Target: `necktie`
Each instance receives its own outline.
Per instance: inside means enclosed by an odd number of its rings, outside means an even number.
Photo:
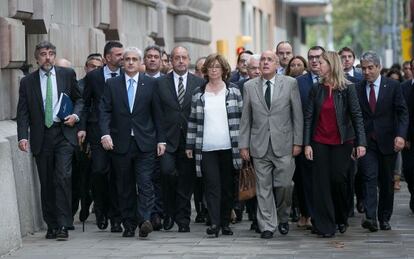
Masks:
[[[178,101],[181,107],[181,105],[182,105],[185,93],[185,91],[183,83],[183,78],[181,77],[179,77],[178,92]]]
[[[374,84],[371,83],[369,86],[370,86],[369,99],[369,104],[370,108],[373,113],[375,112],[376,104],[376,99],[375,95]]]
[[[267,106],[270,110],[271,100],[271,83],[268,79],[268,81],[266,81],[266,85],[267,85],[265,92],[265,101],[267,105]]]
[[[117,75],[118,74],[114,72],[109,74],[111,74],[111,77],[116,77]]]
[[[128,80],[129,83],[127,91],[128,95],[128,100],[131,113],[133,108],[134,102],[133,104],[134,98],[134,78],[133,80],[132,78]]]
[[[53,92],[52,85],[51,72],[48,72],[47,75],[47,87],[46,92],[45,111],[45,126],[49,128],[53,125]]]
[[[319,76],[315,76],[314,79],[314,83],[318,83],[319,81]]]

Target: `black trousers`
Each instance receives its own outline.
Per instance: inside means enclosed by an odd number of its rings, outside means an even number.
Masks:
[[[206,152],[202,152],[202,157],[201,166],[205,188],[205,194],[208,212],[210,216],[212,225],[223,226],[228,226],[230,222],[231,210],[233,206],[233,184],[234,178],[232,158],[232,152],[230,148],[229,150],[222,150]]]
[[[411,149],[404,149],[402,153],[403,163],[403,174],[406,182],[407,182],[409,193],[410,191],[411,196],[414,196],[414,147],[411,147]]]
[[[302,216],[307,217],[311,217],[312,203],[312,163],[306,159],[303,152],[295,158],[296,165],[295,172],[293,177],[294,185],[295,183],[294,190],[296,191],[298,206],[300,212]]]
[[[196,177],[194,187],[194,203],[197,214],[199,214],[205,216],[206,208],[205,205],[204,197],[204,193],[203,178],[201,177]]]
[[[77,213],[80,202],[81,209],[85,209],[89,210],[89,206],[90,206],[92,202],[91,187],[90,183],[91,167],[91,163],[87,153],[85,154],[86,144],[85,142],[81,150],[80,146],[76,146],[74,151],[72,163],[72,217]]]
[[[71,181],[72,167],[72,157],[74,148],[67,140],[64,136],[60,125],[56,123],[50,128],[45,127],[44,134],[43,145],[39,154],[35,156],[39,178],[41,186],[41,197],[43,218],[49,229],[61,227],[68,227],[73,225],[72,211],[71,207],[72,203],[72,185]]]
[[[118,193],[118,202],[121,214],[123,227],[135,230],[139,224],[144,221],[149,220],[153,209],[154,199],[154,191],[152,181],[152,176],[154,169],[156,152],[142,152],[139,148],[133,136],[131,138],[129,144],[129,149],[127,153],[123,154],[113,153],[111,154]],[[138,191],[138,198],[137,195],[137,189]]]
[[[165,216],[171,218],[180,226],[189,226],[191,214],[191,197],[193,193],[194,185],[196,176],[195,169],[195,160],[187,158],[184,146],[180,146],[175,152],[165,152],[160,161],[162,185],[162,193]],[[181,143],[185,143],[183,139]]]
[[[377,215],[379,221],[389,221],[393,212],[394,190],[394,172],[396,157],[397,153],[386,155],[381,153],[375,140],[369,139],[366,155],[359,160],[359,169],[361,170],[363,182],[363,189],[364,205],[366,213],[366,217],[370,219],[377,219]],[[379,195],[377,195],[377,186],[379,190]]]
[[[160,157],[156,157],[155,163],[155,167],[154,171],[152,175],[152,181],[154,189],[154,205],[153,210],[151,214],[152,217],[156,215],[160,216],[158,217],[163,217],[163,213],[162,192],[162,185],[161,176],[160,161]]]
[[[336,232],[336,224],[347,224],[348,212],[348,198],[347,194],[348,188],[348,170],[351,160],[352,144],[332,145],[327,145],[315,142],[311,144],[313,151],[313,174],[312,186],[313,194],[313,222],[316,229],[323,234],[331,234]]]

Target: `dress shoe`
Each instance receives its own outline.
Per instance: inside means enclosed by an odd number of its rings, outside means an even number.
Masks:
[[[76,229],[75,228],[74,225],[70,225],[72,226],[68,226],[67,229],[68,230],[72,231]]]
[[[152,225],[150,221],[147,220],[143,222],[140,227],[139,233],[139,237],[147,237],[149,233],[150,233],[154,230],[153,229]]]
[[[221,232],[222,230],[222,235],[233,235],[233,233],[232,229],[228,226],[223,226]]]
[[[156,214],[152,216],[151,221],[152,226],[154,231],[158,231],[162,229],[163,226],[161,222],[161,219],[159,215]]]
[[[378,227],[376,221],[371,219],[365,219],[362,223],[362,227],[369,230],[370,232],[374,232],[378,231]]]
[[[234,209],[234,211],[236,215],[236,222],[241,222],[243,218],[243,210],[239,209]]]
[[[256,230],[258,227],[257,220],[253,220],[253,221],[250,226],[250,230]]]
[[[198,213],[195,218],[195,223],[205,223],[206,221],[205,217],[202,213]]]
[[[50,228],[48,229],[47,230],[45,238],[48,239],[56,239],[56,234],[57,230],[55,229]]]
[[[364,207],[363,200],[358,200],[356,206],[358,212],[361,213],[365,213],[365,209]]]
[[[343,234],[344,233],[345,233],[347,229],[347,225],[345,224],[338,224],[338,231]]]
[[[60,227],[57,231],[56,235],[56,239],[60,241],[66,241],[68,238],[69,237],[68,230],[66,227]]]
[[[382,221],[384,222],[380,222],[379,225],[381,230],[386,230],[384,231],[391,230],[391,226],[388,221]]]
[[[261,234],[261,238],[266,239],[271,239],[273,236],[273,232],[266,230],[267,231],[263,231]]]
[[[287,223],[279,223],[278,228],[278,229],[280,233],[280,234],[284,235],[288,234],[289,230],[289,224]]]
[[[82,207],[79,213],[79,220],[82,222],[86,221],[89,216],[89,207],[85,208]]]
[[[311,234],[313,234],[320,235],[320,233],[316,228],[312,226],[311,230]]]
[[[164,230],[168,230],[172,229],[172,228],[174,225],[174,220],[170,217],[166,216],[163,221],[163,226]]]
[[[206,229],[206,233],[209,235],[215,235],[213,236],[218,237],[220,228],[216,225],[212,224],[214,225],[212,225]]]
[[[121,233],[123,230],[120,223],[118,222],[114,222],[111,224],[111,228],[110,231],[113,233]]]
[[[179,226],[178,228],[178,232],[182,233],[189,232],[190,232],[190,227],[188,226]]]
[[[125,228],[123,233],[122,236],[123,237],[134,237],[135,235],[135,230],[134,230],[131,228]]]
[[[96,220],[97,227],[101,230],[105,230],[108,226],[108,220],[106,216],[101,212],[98,212],[98,210],[95,210]]]
[[[319,234],[318,237],[325,238],[331,238],[335,237],[335,233],[326,233],[324,234]]]

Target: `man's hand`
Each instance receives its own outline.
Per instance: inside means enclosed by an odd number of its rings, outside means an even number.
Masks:
[[[293,145],[292,155],[295,157],[296,156],[300,154],[302,149],[303,148],[299,145]]]
[[[185,151],[186,154],[189,159],[192,159],[193,157],[193,150],[189,149]]]
[[[246,161],[250,161],[249,149],[247,148],[241,148],[240,151],[241,158]]]
[[[73,115],[69,115],[66,117],[65,118],[64,124],[70,127],[73,127],[76,122],[76,116],[72,114]]]
[[[394,143],[394,151],[397,152],[401,151],[404,148],[405,144],[405,140],[401,137],[397,136],[396,138],[395,136]]]
[[[366,148],[363,146],[358,146],[356,149],[356,157],[357,159],[363,157],[366,153]]]
[[[113,150],[114,144],[113,146],[112,138],[108,135],[106,136],[105,136],[101,139],[101,143],[104,149],[107,150]]]
[[[28,152],[29,147],[28,140],[24,139],[20,140],[18,143],[18,147],[21,151]]]
[[[160,143],[158,143],[157,146],[157,154],[158,156],[162,156],[165,152],[166,148],[166,144]]]
[[[80,130],[82,131],[78,131],[77,135],[78,141],[79,146],[81,146],[83,143],[86,137],[86,131]]]
[[[304,150],[306,159],[311,160],[313,160],[313,150],[311,146],[305,146],[305,149]]]

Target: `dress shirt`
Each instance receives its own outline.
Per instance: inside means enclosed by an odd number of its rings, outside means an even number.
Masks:
[[[117,76],[121,75],[120,74],[120,68],[119,68],[115,71],[111,71],[107,65],[105,65],[103,69],[105,81],[110,78],[112,78],[111,72],[112,73],[117,73]]]
[[[284,75],[285,73],[285,68],[281,66],[277,69],[277,74]]]
[[[312,79],[313,83],[318,83],[318,82],[320,78],[320,76],[315,74],[311,72]]]
[[[354,77],[354,68],[351,69],[351,70],[347,72],[345,70],[345,74],[347,74],[352,77]]]
[[[148,77],[157,78],[161,76],[161,73],[159,72],[155,73],[157,74],[151,75],[147,73],[144,74],[148,76]]]
[[[132,77],[131,77],[126,74],[125,75],[125,83],[126,91],[128,94],[129,80],[132,79],[133,79],[134,92],[133,96],[132,107],[134,106],[136,94],[138,83],[139,73],[137,73],[137,74]],[[132,127],[131,130],[131,136],[134,136],[134,133]],[[132,109],[134,108],[131,108],[130,112],[132,113]]]
[[[182,76],[178,75],[175,71],[173,71],[173,75],[174,79],[175,88],[177,96],[178,96],[178,89],[179,81],[179,77],[182,77],[183,78],[183,82],[184,90],[186,90],[187,80],[188,72],[187,72],[183,75]]]
[[[270,102],[272,102],[273,92],[274,92],[275,80],[276,76],[275,76],[269,80],[267,80],[263,78],[262,77],[263,82],[262,86],[263,92],[263,96],[265,96],[266,88],[268,87],[266,83],[268,81],[270,81],[271,85],[270,83]]]
[[[379,91],[381,80],[381,76],[380,76],[373,82],[374,86],[375,96],[375,100],[378,101],[378,97]],[[369,101],[370,90],[370,86],[371,82],[367,82],[366,88],[366,92],[368,101]]]
[[[56,116],[59,111],[60,107],[59,102],[58,92],[56,78],[56,72],[54,66],[50,71],[51,75],[52,89],[52,101],[53,117],[53,121],[56,122],[60,122],[61,120]],[[47,77],[47,72],[41,69],[39,69],[40,80],[41,86],[42,97],[43,103],[43,107],[47,106],[46,105],[47,80],[48,76]]]

